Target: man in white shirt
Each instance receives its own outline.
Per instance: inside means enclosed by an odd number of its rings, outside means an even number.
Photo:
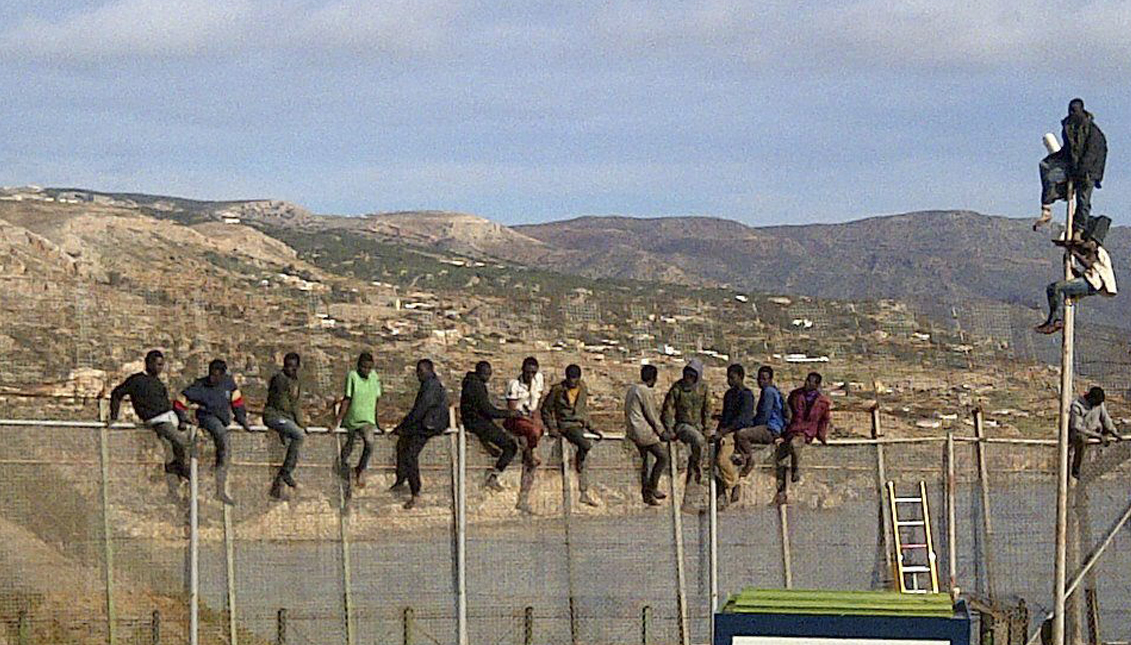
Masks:
[[[1051,334],[1063,329],[1063,316],[1065,299],[1070,297],[1077,299],[1097,294],[1113,298],[1117,293],[1116,281],[1110,257],[1104,248],[1094,240],[1089,240],[1081,244],[1071,244],[1067,247],[1072,254],[1074,278],[1049,284],[1046,290],[1049,307],[1049,316],[1044,323],[1035,328],[1036,333]]]
[[[668,463],[667,447],[663,442],[671,438],[666,433],[658,414],[652,392],[658,377],[658,369],[653,365],[643,365],[640,372],[640,382],[629,387],[626,393],[624,408],[626,428],[626,437],[634,443],[641,457],[641,490],[644,503],[653,506],[659,505],[666,496],[658,490],[660,479]]]
[[[523,468],[518,501],[516,508],[527,513],[533,512],[529,504],[529,495],[534,479],[534,471],[540,463],[534,452],[543,433],[537,412],[545,390],[544,381],[537,358],[529,357],[524,359],[519,377],[510,381],[507,387],[505,396],[509,410],[519,410],[519,416],[505,420],[503,424],[505,429],[520,439],[523,457]]]
[[[1085,449],[1089,440],[1098,439],[1106,446],[1112,437],[1121,441],[1121,437],[1117,432],[1105,404],[1105,391],[1099,387],[1092,387],[1085,395],[1075,400],[1070,407],[1069,426],[1069,439],[1072,452],[1071,476],[1078,479]]]

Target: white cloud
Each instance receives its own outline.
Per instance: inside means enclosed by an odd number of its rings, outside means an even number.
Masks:
[[[438,46],[449,34],[451,18],[459,14],[460,4],[457,0],[389,0],[377,3],[358,0],[335,0],[313,4],[305,0],[223,0],[114,0],[93,7],[74,11],[49,19],[30,17],[0,33],[0,59],[90,63],[129,58],[179,59],[224,54],[297,50],[391,53],[424,51]]]

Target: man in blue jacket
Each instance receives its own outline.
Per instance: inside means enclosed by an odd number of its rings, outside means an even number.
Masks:
[[[231,506],[234,502],[227,492],[227,473],[230,462],[230,442],[227,430],[233,418],[246,430],[250,430],[244,400],[235,380],[229,375],[226,362],[219,358],[210,362],[207,376],[198,379],[182,391],[181,398],[174,407],[184,411],[190,404],[196,406],[195,414],[198,425],[210,434],[215,446],[216,498]]]

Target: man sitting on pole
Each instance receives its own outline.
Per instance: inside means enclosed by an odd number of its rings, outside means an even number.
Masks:
[[[1075,98],[1069,103],[1067,116],[1061,121],[1063,148],[1053,151],[1040,162],[1040,171],[1042,186],[1042,214],[1034,225],[1034,230],[1051,219],[1051,204],[1060,199],[1067,199],[1067,181],[1072,180],[1076,207],[1071,238],[1077,241],[1087,239],[1093,225],[1090,215],[1092,188],[1101,188],[1106,162],[1107,149],[1105,136],[1095,123],[1093,115],[1085,110],[1083,99]]]
[[[690,451],[686,475],[687,482],[702,483],[702,455],[706,442],[706,438],[710,395],[708,387],[703,379],[703,363],[697,359],[692,359],[683,370],[682,378],[674,383],[668,391],[662,406],[661,421],[666,432],[687,445]]]
[[[111,424],[118,419],[122,400],[128,396],[136,414],[144,425],[154,430],[157,435],[171,446],[172,458],[164,466],[166,473],[185,479],[189,478],[188,456],[190,451],[190,444],[187,434],[179,428],[189,422],[187,415],[175,412],[166,388],[160,377],[165,365],[164,355],[158,350],[152,350],[145,355],[145,370],[129,377],[112,391],[110,402],[110,414],[106,424]]]
[[[582,371],[579,365],[571,364],[565,369],[565,379],[551,388],[540,410],[543,423],[548,433],[553,437],[563,437],[575,446],[576,452],[574,467],[578,475],[579,502],[591,506],[597,506],[598,502],[589,494],[587,457],[594,444],[587,434],[594,434],[600,439],[602,435],[593,428],[587,405],[588,392],[586,384],[582,380]]]
[[[1099,439],[1106,447],[1113,436],[1117,441],[1121,439],[1106,408],[1104,390],[1098,386],[1092,388],[1083,396],[1074,401],[1070,407],[1069,424],[1069,447],[1072,452],[1071,467],[1071,476],[1079,480],[1081,466],[1085,449],[1090,439]]]
[[[1117,296],[1117,287],[1111,260],[1105,249],[1094,240],[1088,240],[1080,244],[1069,244],[1067,248],[1072,255],[1072,271],[1076,278],[1050,283],[1046,290],[1049,307],[1049,315],[1045,322],[1035,328],[1036,333],[1051,334],[1064,329],[1063,316],[1066,298],[1080,298],[1090,296],[1098,293],[1108,297]]]
[[[467,373],[462,381],[460,403],[460,415],[465,428],[477,437],[486,448],[495,447],[498,452],[493,468],[488,474],[484,484],[487,488],[496,491],[504,490],[499,478],[517,454],[518,446],[517,441],[495,423],[495,419],[507,419],[519,416],[519,411],[499,408],[491,402],[487,386],[493,374],[492,366],[486,361],[481,361],[476,364],[474,371]]]

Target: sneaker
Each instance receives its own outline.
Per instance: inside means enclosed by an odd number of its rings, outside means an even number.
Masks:
[[[730,502],[736,503],[740,500],[741,492],[741,485],[735,485],[732,489],[730,495]]]
[[[416,506],[418,498],[416,495],[412,495],[403,505],[403,510],[411,510]]]
[[[290,473],[284,473],[279,474],[281,481],[291,488],[297,488],[297,484]]]
[[[218,489],[215,495],[216,499],[220,501],[224,504],[230,506],[234,506],[235,502],[233,498],[225,491],[221,489]]]
[[[791,482],[796,483],[800,482],[801,478],[800,471],[795,467],[791,469]]]
[[[644,499],[644,504],[651,506],[660,506],[661,502],[656,499],[654,495],[650,494],[645,494]]]
[[[389,492],[398,493],[404,490],[406,485],[406,481],[402,480],[397,480],[390,486],[388,490]]]
[[[1058,320],[1050,323],[1045,323],[1034,328],[1034,332],[1042,334],[1052,334],[1062,330],[1064,327],[1063,321]]]
[[[501,492],[505,490],[505,487],[498,481],[498,473],[492,472],[487,477],[485,483],[485,487],[496,492]]]
[[[284,495],[283,480],[278,477],[273,482],[269,493],[272,498],[281,501],[285,499]]]
[[[365,487],[367,478],[365,470],[359,467],[354,470],[355,481],[357,488],[361,489]]]
[[[653,490],[652,495],[655,499],[660,500],[666,499],[667,495],[659,490]]]
[[[580,503],[590,506],[595,507],[599,506],[599,504],[587,491],[583,491],[580,495]]]

